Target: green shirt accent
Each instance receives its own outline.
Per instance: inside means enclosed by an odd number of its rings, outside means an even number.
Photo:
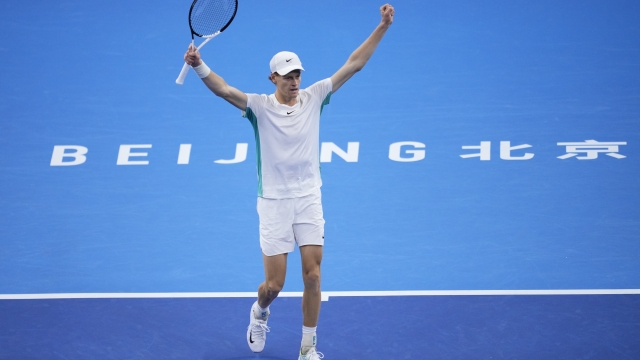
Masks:
[[[260,147],[260,135],[259,137],[257,118],[251,108],[247,107],[243,115],[249,120],[254,130],[255,139],[256,143],[256,158],[257,162],[258,182],[258,196],[261,197],[263,196],[262,175],[262,163]]]
[[[328,105],[330,103],[330,99],[332,92],[330,91],[327,95],[323,101],[321,105],[320,114],[322,114],[322,111],[325,105]]]

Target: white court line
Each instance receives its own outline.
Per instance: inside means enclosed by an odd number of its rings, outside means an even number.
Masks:
[[[403,291],[322,291],[322,301],[328,301],[330,297],[368,297],[375,296],[379,297],[394,296],[484,296],[525,295],[611,295],[640,294],[640,289],[568,289],[564,290],[431,290],[417,291],[413,290]],[[168,293],[69,293],[35,294],[0,294],[0,300],[31,300],[54,299],[99,299],[138,298],[256,298],[257,292],[170,292]],[[281,292],[278,297],[302,297],[302,292]]]

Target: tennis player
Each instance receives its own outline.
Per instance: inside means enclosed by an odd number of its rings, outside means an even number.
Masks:
[[[265,346],[266,334],[269,330],[267,323],[270,313],[269,306],[284,286],[288,253],[293,251],[297,243],[301,254],[304,289],[302,302],[303,318],[302,339],[299,360],[316,360],[324,356],[316,350],[317,339],[316,330],[321,302],[321,262],[323,255],[324,233],[324,223],[320,189],[321,184],[319,157],[319,121],[323,107],[328,104],[332,95],[348,80],[365,66],[393,21],[394,8],[386,3],[380,9],[382,19],[371,35],[352,53],[345,64],[329,78],[317,82],[305,89],[301,89],[302,63],[296,54],[287,51],[279,52],[271,59],[269,80],[275,85],[275,94],[265,95],[245,93],[227,84],[221,77],[210,70],[194,47],[190,46],[184,58],[213,93],[240,109],[253,126],[256,142],[258,178],[258,196],[257,207],[260,223],[260,244],[263,255],[265,279],[258,287],[258,298],[251,308],[247,339],[250,349],[255,352],[261,352]]]

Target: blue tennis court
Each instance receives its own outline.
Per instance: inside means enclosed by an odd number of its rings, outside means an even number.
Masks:
[[[631,1],[495,1],[487,4],[466,0],[435,2],[396,0],[394,23],[365,68],[334,94],[322,114],[320,129],[323,203],[326,222],[322,288],[325,293],[318,330],[318,349],[330,359],[640,359],[640,158],[640,50],[639,3]],[[110,1],[23,2],[10,0],[0,4],[0,152],[0,359],[294,359],[299,342],[301,277],[299,250],[290,255],[284,294],[273,303],[269,340],[263,354],[253,354],[245,344],[246,316],[263,276],[256,207],[256,152],[253,128],[237,109],[211,94],[192,71],[182,87],[175,84],[190,37],[187,16],[190,2]],[[268,62],[278,50],[296,51],[304,65],[303,88],[332,75],[380,22],[379,3],[370,0],[318,2],[240,0],[234,24],[201,50],[206,63],[232,85],[245,92],[272,94]]]

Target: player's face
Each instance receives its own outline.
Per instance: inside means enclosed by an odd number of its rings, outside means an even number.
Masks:
[[[301,74],[300,70],[294,70],[289,73],[282,76],[275,74],[274,78],[276,85],[278,91],[284,95],[288,97],[297,97],[299,91],[301,80]]]

